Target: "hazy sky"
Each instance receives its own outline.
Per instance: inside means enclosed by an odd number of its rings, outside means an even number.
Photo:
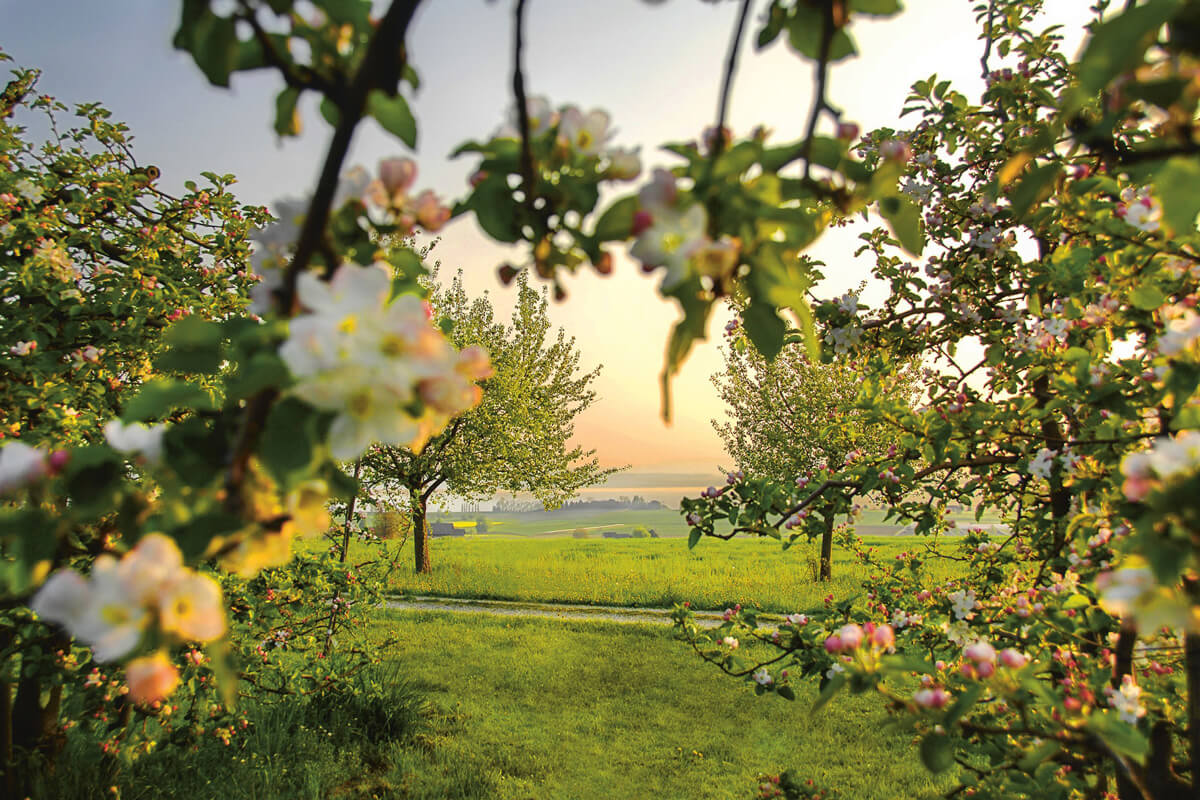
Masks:
[[[257,204],[308,192],[315,180],[330,133],[308,97],[303,136],[280,143],[271,131],[272,98],[282,82],[269,71],[234,76],[232,91],[210,88],[189,57],[170,48],[180,3],[166,0],[0,0],[0,45],[21,65],[44,69],[40,88],[69,103],[101,101],[132,128],[138,160],[159,165],[168,190],[205,170],[238,175],[240,199]],[[644,165],[671,165],[671,156],[654,151],[654,142],[694,139],[713,120],[725,53],[738,3],[681,0],[652,4],[630,0],[530,0],[527,6],[527,89],[554,101],[612,112],[621,145],[641,145]],[[607,465],[630,464],[643,469],[706,471],[727,460],[708,420],[723,413],[709,378],[722,364],[716,346],[728,314],[717,315],[707,344],[695,352],[674,384],[675,422],[668,428],[659,421],[658,379],[667,332],[677,312],[653,292],[658,277],[641,275],[634,262],[618,257],[615,276],[601,279],[589,270],[565,283],[570,299],[551,308],[553,319],[576,337],[586,367],[603,363],[598,403],[577,421],[577,438]],[[411,30],[410,55],[423,83],[412,103],[419,122],[419,188],[433,188],[447,198],[462,197],[475,160],[447,158],[458,142],[487,136],[500,124],[509,105],[512,0],[425,0]],[[903,127],[897,117],[908,85],[935,72],[972,98],[978,98],[980,44],[969,0],[909,0],[906,12],[892,20],[855,23],[861,57],[834,67],[830,87],[833,101],[865,131],[880,125]],[[801,136],[811,94],[811,68],[778,42],[763,54],[752,51],[757,21],[748,30],[729,119],[738,134],[764,122],[781,142]],[[486,241],[471,219],[449,225],[436,252],[446,270],[465,269],[470,292],[489,290],[499,306],[507,308],[512,295],[495,280],[495,267],[510,254]],[[815,250],[828,265],[826,290],[841,293],[868,275],[868,264],[853,260],[854,234],[833,230]],[[404,147],[368,121],[358,130],[348,163],[372,167],[383,157],[404,154]],[[1053,22],[1071,22],[1074,30],[1086,20],[1087,0],[1051,0]],[[769,3],[756,0],[754,18],[761,16]],[[1069,32],[1072,52],[1080,34]]]

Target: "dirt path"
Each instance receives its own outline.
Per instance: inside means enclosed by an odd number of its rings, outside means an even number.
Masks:
[[[665,625],[672,625],[671,609],[657,608],[637,608],[572,604],[557,604],[422,596],[388,599],[384,606],[389,609],[415,611],[445,611],[469,614],[489,614],[502,616],[535,617],[565,620],[586,620]],[[715,627],[722,623],[721,611],[698,611],[694,614],[700,627]],[[765,619],[773,619],[765,615],[761,616]]]

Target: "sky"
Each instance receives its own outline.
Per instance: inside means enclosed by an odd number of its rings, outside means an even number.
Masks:
[[[19,65],[43,69],[40,89],[69,104],[99,100],[131,128],[138,161],[159,166],[168,192],[205,170],[236,174],[239,199],[255,204],[307,194],[314,184],[332,130],[320,119],[311,95],[301,109],[305,128],[299,138],[280,141],[271,130],[273,99],[282,81],[269,71],[235,75],[230,91],[210,87],[186,54],[170,48],[180,4],[169,0],[0,0],[0,45]],[[731,0],[646,3],[635,0],[529,0],[527,7],[525,70],[528,94],[611,112],[621,146],[640,146],[644,169],[675,164],[656,144],[693,139],[714,119],[725,55],[739,4]],[[635,473],[709,472],[730,462],[709,422],[724,412],[710,378],[723,364],[718,347],[728,312],[715,316],[707,343],[700,344],[673,383],[674,421],[669,427],[660,420],[658,383],[668,331],[678,312],[655,293],[656,276],[644,276],[634,262],[618,256],[614,275],[603,278],[586,269],[565,281],[568,299],[551,307],[552,320],[576,338],[585,369],[602,363],[598,402],[576,421],[576,439],[606,466],[630,465]],[[421,89],[410,100],[420,128],[415,154],[368,121],[357,132],[347,164],[374,167],[381,158],[409,154],[419,162],[418,188],[432,188],[445,198],[464,197],[475,160],[447,157],[458,143],[487,137],[501,124],[511,103],[512,0],[424,0],[410,30],[410,61],[421,76]],[[898,18],[854,22],[860,56],[832,68],[829,96],[864,132],[879,126],[904,127],[898,115],[909,84],[936,73],[974,100],[981,91],[978,30],[968,0],[911,0]],[[765,123],[779,142],[802,136],[812,92],[812,67],[779,43],[756,53],[752,43],[768,2],[755,0],[727,121],[738,135]],[[470,293],[488,292],[499,309],[510,309],[513,292],[498,285],[495,269],[504,260],[524,261],[523,253],[489,243],[469,216],[447,225],[434,252],[445,273],[462,268]],[[828,266],[817,294],[832,295],[852,289],[869,276],[869,263],[854,260],[855,232],[832,229],[813,250]],[[1068,53],[1074,52],[1087,12],[1088,0],[1053,0],[1045,24],[1067,24]]]

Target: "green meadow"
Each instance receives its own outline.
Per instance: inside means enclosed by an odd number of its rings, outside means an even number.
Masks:
[[[695,608],[718,609],[737,604],[787,614],[819,605],[828,593],[839,599],[861,594],[870,570],[841,547],[834,550],[833,581],[816,582],[817,544],[802,542],[785,551],[774,539],[703,540],[691,551],[682,539],[521,539],[485,536],[435,538],[431,543],[432,573],[414,575],[411,558],[401,558],[400,569],[391,576],[391,587],[399,594],[646,607],[667,607],[689,600]],[[863,539],[884,560],[904,551],[924,548],[930,539],[894,536]],[[950,578],[944,562],[939,562],[930,579]],[[945,546],[954,547],[953,541],[943,540]]]
[[[950,776],[933,777],[920,765],[910,733],[891,726],[884,706],[870,697],[846,697],[814,714],[815,683],[800,680],[792,703],[774,695],[756,696],[749,678],[730,678],[702,661],[664,624],[560,620],[467,613],[378,609],[366,637],[379,643],[382,666],[364,679],[369,691],[249,706],[250,727],[228,745],[208,738],[186,754],[175,747],[148,754],[113,774],[94,748],[78,744],[46,795],[71,800],[97,797],[95,776],[108,771],[106,796],[130,800],[173,798],[196,800],[320,800],[331,798],[494,800],[755,798],[760,775],[787,771],[839,789],[845,798],[934,798],[950,788]],[[413,575],[409,542],[391,586],[399,594],[651,607],[689,600],[698,608],[721,608],[737,603],[779,613],[819,606],[825,596],[861,595],[868,570],[837,547],[833,582],[815,582],[815,544],[801,543],[787,551],[770,539],[704,540],[690,551],[682,538],[599,539],[527,533],[439,538],[432,542],[433,574]],[[887,536],[864,540],[884,558],[928,544],[917,537]],[[638,525],[655,528],[656,518],[643,512]],[[325,547],[324,539],[309,539],[299,547]]]
[[[371,677],[367,694],[326,696],[248,708],[251,726],[227,745],[209,736],[192,751],[173,748],[152,752],[106,778],[95,745],[72,752],[45,795],[63,800],[90,800],[102,796],[124,800],[298,800],[411,798],[425,800],[719,800],[756,797],[757,775],[790,769],[857,800],[937,797],[949,787],[948,778],[932,778],[915,756],[911,733],[893,729],[882,706],[868,697],[849,697],[813,714],[814,687],[802,682],[792,703],[772,694],[756,698],[748,681],[728,678],[697,658],[663,626],[597,622],[569,622],[444,613],[380,611],[371,634],[379,640],[398,635],[402,642],[381,651],[385,666]]]

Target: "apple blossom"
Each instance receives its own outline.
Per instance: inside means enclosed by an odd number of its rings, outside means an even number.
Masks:
[[[586,156],[599,156],[614,133],[610,128],[610,115],[599,108],[585,113],[575,106],[565,106],[561,112],[558,132],[559,140],[571,148]]]
[[[765,667],[761,667],[752,674],[752,679],[761,686],[771,686],[774,682],[773,678]]]
[[[1134,681],[1132,676],[1127,674],[1122,677],[1121,685],[1118,690],[1107,686],[1105,690],[1108,696],[1110,705],[1117,710],[1119,717],[1124,721],[1132,725],[1136,725],[1139,719],[1145,716],[1147,711],[1140,701],[1142,690]]]
[[[164,699],[172,693],[180,682],[178,671],[170,661],[165,651],[157,650],[151,655],[133,659],[126,666],[126,678],[129,688],[129,697],[133,702],[143,705],[148,705]]]
[[[122,453],[137,454],[147,463],[156,464],[161,461],[163,452],[163,438],[166,428],[165,424],[150,426],[137,422],[125,424],[115,418],[104,425],[104,434],[109,446]]]
[[[15,440],[0,447],[0,494],[6,493],[34,482],[46,474],[48,465],[46,455],[43,451]]]

